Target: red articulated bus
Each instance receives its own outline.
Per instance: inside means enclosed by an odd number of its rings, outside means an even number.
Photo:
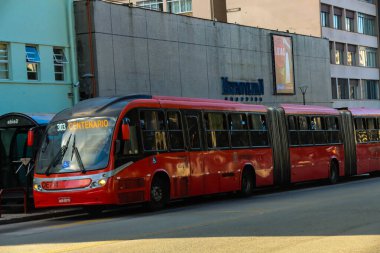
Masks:
[[[340,133],[341,117],[339,111],[331,108],[316,106],[284,105],[282,107],[285,113],[285,120],[287,124],[287,141],[282,140],[284,146],[285,154],[290,160],[284,160],[290,168],[291,175],[289,180],[292,183],[329,178],[331,183],[336,183],[339,176],[344,176],[344,148]],[[273,150],[277,146],[282,144],[273,144]],[[281,136],[285,136],[284,132]]]
[[[350,111],[339,111],[334,109],[314,106],[286,105],[276,108],[217,100],[140,95],[133,95],[123,97],[99,98],[89,99],[59,113],[52,119],[41,142],[41,146],[37,157],[34,180],[34,198],[36,207],[72,206],[103,206],[145,202],[153,209],[163,208],[169,200],[223,192],[237,192],[245,196],[250,195],[254,188],[275,185],[287,185],[291,183],[321,179],[329,179],[331,183],[335,183],[339,176],[353,175],[358,173],[347,173],[344,145],[353,145],[342,138],[351,132],[341,129],[343,118],[350,119]]]
[[[347,165],[345,175],[349,176],[368,173],[373,176],[378,176],[380,168],[380,110],[376,109],[360,108],[351,108],[347,109],[342,109],[341,113],[345,122],[343,130],[346,150],[345,151],[345,160]]]

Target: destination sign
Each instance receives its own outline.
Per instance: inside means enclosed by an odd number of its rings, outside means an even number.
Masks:
[[[79,121],[69,122],[68,124],[68,128],[69,130],[84,129],[104,128],[107,128],[110,124],[108,119],[100,119],[96,120],[91,120]]]

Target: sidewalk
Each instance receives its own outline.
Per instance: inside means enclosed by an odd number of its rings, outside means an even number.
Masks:
[[[83,213],[83,209],[79,208],[68,208],[64,209],[51,209],[33,210],[26,214],[22,213],[2,213],[0,219],[0,225],[15,223],[37,220],[52,218],[65,216],[78,214]]]

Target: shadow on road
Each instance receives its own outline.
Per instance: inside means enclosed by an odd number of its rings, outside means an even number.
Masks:
[[[370,179],[366,176],[359,176],[332,186],[327,186],[322,182],[302,184],[285,188],[274,188],[258,190],[251,198],[238,198],[233,194],[222,194],[214,196],[191,198],[170,203],[167,209],[157,212],[149,212],[141,206],[133,206],[111,209],[95,217],[85,214],[48,220],[22,229],[0,233],[0,245],[20,245],[33,244],[92,242],[114,240],[127,240],[171,238],[227,237],[278,236],[375,235],[380,235],[380,222],[379,218],[380,210],[380,178]]]

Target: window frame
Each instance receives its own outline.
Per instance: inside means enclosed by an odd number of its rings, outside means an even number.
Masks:
[[[227,120],[230,138],[230,143],[231,149],[242,149],[251,147],[251,135],[249,129],[249,121],[247,113],[243,112],[230,112],[229,111]],[[232,125],[231,123],[232,121],[231,116],[234,115],[243,115],[245,118],[245,129],[232,129]],[[247,141],[248,139],[247,145],[232,145],[234,144],[233,141],[232,136],[234,133],[238,133],[238,135],[246,135]]]
[[[175,14],[193,13],[193,9],[192,0],[167,0],[166,2],[167,8],[167,12]],[[178,2],[178,12],[175,12],[171,9],[173,9],[173,4],[177,4]],[[183,8],[183,4],[185,6],[187,1],[188,2],[190,3],[190,10]]]
[[[268,122],[267,124],[268,118],[266,113],[256,112],[249,112],[247,120],[248,120],[248,124],[250,140],[251,141],[250,146],[253,148],[259,148],[270,147],[271,145],[269,135]],[[261,124],[261,129],[253,128],[253,125],[252,116],[259,116],[260,118],[261,123],[263,119],[262,117],[264,117],[264,124]],[[254,137],[257,133],[260,137],[260,135],[263,135],[264,139],[261,139],[262,143],[262,145],[255,145]]]
[[[176,109],[169,109],[165,110],[167,138],[168,140],[167,146],[168,144],[168,150],[171,151],[177,152],[186,150],[186,144],[185,131],[183,119],[181,111]],[[180,120],[179,125],[180,125],[180,129],[170,129],[169,118],[168,114],[170,113],[178,113],[178,119]],[[181,132],[183,147],[181,148],[173,148],[172,145],[171,133],[178,133]]]
[[[142,148],[143,153],[162,153],[167,152],[169,151],[168,142],[166,115],[165,111],[163,109],[159,108],[140,108],[138,111],[138,117],[139,127],[141,139]],[[150,130],[143,129],[142,125],[141,124],[142,120],[141,115],[142,112],[153,112],[153,111],[164,114],[163,115],[163,122],[164,126],[162,130],[158,129],[160,131],[149,129]],[[165,143],[163,143],[164,149],[145,149],[144,134],[146,132],[163,132],[164,136],[163,141],[164,139]]]
[[[228,113],[225,111],[220,111],[206,110],[202,112],[202,113],[204,128],[203,126],[204,130],[205,137],[204,135],[205,141],[205,146],[207,150],[222,150],[231,149],[230,130],[229,131],[228,118]],[[212,130],[207,127],[208,121],[208,115],[209,113],[214,114],[222,114],[224,118],[224,129],[222,130],[218,129],[216,130]],[[227,133],[227,137],[228,145],[226,146],[218,146],[218,142],[216,140],[216,146],[214,147],[210,147],[209,144],[209,137],[208,133],[210,133],[214,131],[216,136],[216,132],[225,132]]]
[[[141,1],[136,1],[136,6],[140,8],[151,10],[159,11],[163,11],[164,4],[163,0],[143,0]]]
[[[1,78],[1,74],[0,76],[0,80],[8,80],[10,79],[10,75],[9,66],[10,68],[9,59],[9,44],[7,43],[0,42],[0,46],[1,46],[3,45],[5,49],[1,49],[1,47],[0,48],[0,65],[4,65],[4,70],[1,70],[0,68],[0,72],[6,73],[5,74],[5,78]],[[5,54],[2,54],[3,53]]]
[[[31,81],[38,81],[40,77],[39,69],[39,65],[41,61],[38,49],[39,48],[35,45],[25,45],[26,63],[27,79]],[[35,75],[35,77],[32,76]]]
[[[58,81],[62,82],[66,80],[65,75],[66,75],[65,66],[68,62],[68,61],[65,55],[64,48],[57,47],[53,47],[53,57],[54,69],[55,81]],[[61,75],[63,79],[59,79],[58,80],[57,75]],[[58,73],[57,68],[61,68],[61,72],[59,72]],[[60,49],[60,53],[56,53],[55,51]]]

